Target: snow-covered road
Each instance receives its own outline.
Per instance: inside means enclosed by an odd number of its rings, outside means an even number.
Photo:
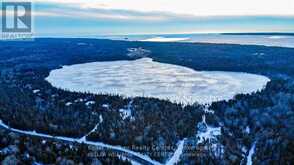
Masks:
[[[254,154],[256,145],[256,142],[254,142],[250,150],[249,151],[248,155],[247,156],[247,161],[246,165],[252,165],[252,158]]]
[[[185,140],[181,140],[178,144],[178,148],[177,149],[171,158],[167,161],[166,165],[173,165],[179,162],[180,160],[181,155],[182,155],[185,142],[186,139],[183,139]]]
[[[118,153],[122,153],[122,155],[126,156],[131,160],[139,163],[142,164],[151,165],[149,164],[156,165],[160,165],[161,163],[151,159],[149,156],[138,153],[124,148],[119,146],[115,146],[98,142],[94,142],[86,140],[84,137],[80,138],[73,138],[58,136],[54,136],[46,134],[40,133],[35,132],[37,131],[25,131],[17,129],[12,128],[7,125],[1,120],[0,121],[0,127],[2,127],[13,132],[14,132],[31,136],[34,136],[44,138],[69,142],[83,143],[86,144],[103,148],[107,149],[112,150]]]

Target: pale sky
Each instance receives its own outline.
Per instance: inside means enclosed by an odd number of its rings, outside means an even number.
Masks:
[[[70,5],[78,5],[82,8],[93,8],[116,9],[120,9],[140,11],[149,12],[155,11],[168,12],[179,14],[188,14],[198,16],[225,15],[294,15],[294,0],[61,0],[34,0],[37,2],[42,2],[63,3]]]
[[[35,32],[39,34],[56,35],[54,34],[69,35],[84,35],[125,34],[146,34],[169,33],[226,32],[294,32],[294,0],[32,0],[34,5],[33,10]]]

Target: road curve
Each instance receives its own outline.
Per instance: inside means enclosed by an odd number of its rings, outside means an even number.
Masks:
[[[136,162],[143,165],[160,165],[162,164],[158,162],[154,160],[153,160],[148,156],[129,150],[119,146],[115,146],[99,142],[95,142],[89,141],[84,138],[79,138],[81,139],[76,138],[72,138],[59,136],[54,136],[46,134],[40,133],[38,133],[34,131],[25,131],[17,129],[12,128],[7,125],[1,120],[0,121],[0,127],[2,127],[12,132],[23,134],[25,135],[38,137],[55,140],[59,140],[61,141],[74,143],[74,142],[82,144],[83,143],[85,144],[103,148],[110,150],[122,155],[128,159],[132,161]]]

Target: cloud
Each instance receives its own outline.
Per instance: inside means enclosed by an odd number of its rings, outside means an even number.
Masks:
[[[294,0],[281,0],[277,1],[271,0],[258,0],[260,1],[252,0],[221,0],[223,1],[208,0],[138,0],[79,0],[32,0],[35,6],[34,13],[35,16],[60,17],[81,18],[95,20],[107,19],[117,21],[139,21],[156,22],[160,21],[164,22],[169,21],[177,21],[184,22],[204,19],[229,17],[244,16],[276,16],[285,17],[294,16]]]
[[[290,15],[294,15],[294,0],[257,0],[218,0],[220,1],[213,0],[85,0],[81,1],[73,0],[33,0],[34,2],[39,3],[44,3],[61,4],[69,6],[76,6],[80,8],[89,9],[115,9],[136,11],[145,12],[163,12],[179,14],[184,14],[198,16],[226,16],[231,15],[240,16],[263,15],[277,15],[281,16]]]
[[[104,20],[106,19],[114,21],[140,21],[138,22],[146,21],[155,22],[160,21],[164,21],[169,20],[171,16],[166,14],[160,13],[151,13],[137,12],[125,10],[120,10],[116,9],[112,10],[108,9],[87,9],[85,8],[77,10],[76,8],[66,8],[59,9],[61,8],[56,8],[54,9],[47,9],[42,11],[38,10],[34,12],[35,14],[33,15],[37,16],[58,17],[65,17],[75,19],[97,20]]]
[[[238,20],[246,19],[253,16],[241,15],[243,16],[235,15],[195,15],[186,13],[182,14],[166,11],[143,11],[147,8],[145,8],[141,11],[137,10],[123,9],[118,9],[117,3],[113,3],[112,5],[98,2],[95,0],[90,1],[88,0],[81,1],[67,0],[62,1],[56,0],[34,0],[34,6],[32,14],[35,17],[42,17],[40,18],[49,17],[56,17],[66,19],[78,20],[99,21],[127,22],[134,23],[150,23],[154,24],[161,23],[169,23],[176,22],[177,24],[181,23],[185,24],[194,23],[194,24],[198,23],[216,21],[214,22],[223,21],[233,20],[240,19]],[[285,19],[294,18],[294,15],[256,15],[253,17],[263,17],[279,19]],[[8,14],[12,15],[12,11],[8,11]],[[123,0],[127,2],[131,0]]]
[[[33,14],[37,31],[41,32],[45,31],[49,33],[69,33],[73,34],[80,33],[94,34],[133,33],[162,33],[212,31],[212,32],[227,31],[253,31],[293,31],[294,8],[293,0],[281,0],[278,2],[270,0],[267,1],[263,0],[256,1],[250,0],[245,1],[235,0],[221,0],[223,1],[207,0],[204,1],[196,0],[130,0],[52,0],[34,0]]]

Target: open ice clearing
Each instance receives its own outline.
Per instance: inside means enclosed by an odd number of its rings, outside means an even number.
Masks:
[[[141,40],[139,41],[152,42],[178,42],[183,41],[187,41],[191,38],[172,38],[160,37],[156,37],[154,38],[153,38]]]
[[[140,96],[157,98],[162,99],[167,99],[173,102],[188,104],[193,104],[195,101],[203,104],[219,100],[227,100],[233,98],[236,94],[243,93],[250,93],[262,89],[269,80],[267,77],[259,75],[245,73],[214,71],[196,71],[186,67],[175,65],[156,62],[149,58],[143,58],[138,60],[130,61],[93,62],[91,63],[77,64],[69,66],[64,66],[60,69],[52,70],[46,80],[56,87],[59,88],[77,92],[88,92],[98,94],[118,94],[127,97],[135,97]]]

